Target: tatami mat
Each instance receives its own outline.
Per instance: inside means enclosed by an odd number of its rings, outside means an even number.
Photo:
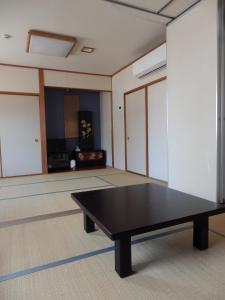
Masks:
[[[22,197],[26,197],[36,195],[55,193],[66,191],[74,191],[78,190],[95,188],[100,187],[109,186],[110,184],[96,177],[90,177],[86,178],[80,178],[61,181],[48,182],[44,183],[31,184],[27,185],[13,186],[1,187],[0,192],[0,200],[13,199]]]
[[[134,184],[140,184],[155,181],[145,177],[115,169],[109,168],[96,170],[63,173],[4,179],[0,179],[0,282],[0,300],[75,300],[136,299],[151,299],[156,300],[185,299],[224,299],[225,291],[225,262],[224,258],[225,248],[225,218],[223,214],[210,218],[210,248],[204,252],[192,248],[192,233],[191,224],[186,224],[134,237],[135,243],[132,248],[133,269],[137,272],[128,278],[120,279],[114,270],[114,260],[113,243],[99,230],[90,234],[86,234],[83,229],[83,216],[75,202],[71,198],[71,191],[81,191]],[[166,183],[156,181],[161,185]]]
[[[0,187],[6,186],[21,185],[40,183],[45,182],[43,183],[54,181],[58,181],[70,179],[73,179],[97,176],[102,176],[116,174],[124,173],[126,172],[118,169],[110,168],[104,168],[102,169],[84,170],[79,171],[63,172],[47,174],[30,176],[13,177],[9,178],[1,178],[0,181]]]
[[[136,274],[121,280],[114,270],[114,257],[113,252],[96,256],[52,269],[46,270],[12,280],[0,283],[0,291],[1,299],[6,300],[69,300],[73,299],[80,300],[128,299],[132,300],[141,299],[156,299],[165,300],[196,299],[201,300],[224,299],[225,290],[224,279],[225,262],[224,257],[225,243],[224,239],[214,234],[210,234],[210,248],[206,251],[202,252],[192,248],[192,230],[188,230],[172,235],[133,246],[133,263]]]
[[[77,204],[71,199],[71,192],[64,192],[60,193],[56,193],[40,195],[27,197],[23,198],[19,198],[7,200],[0,200],[0,227],[3,222],[11,221],[26,218],[62,212],[73,210],[79,208]],[[95,190],[111,188],[114,186],[108,186],[108,185],[104,187],[99,187],[79,190],[79,192],[90,190]]]
[[[220,233],[225,236],[225,214],[222,214],[212,217],[209,218],[209,225],[211,229],[216,231]]]
[[[107,238],[104,233],[100,230],[95,231],[94,233],[88,234],[83,230],[83,213],[72,215],[35,222],[31,222],[14,226],[10,226],[0,229],[0,262],[1,260],[0,276],[41,265],[68,258],[114,245],[114,243]],[[134,237],[134,241],[147,236],[159,236],[164,232],[168,232],[173,231],[179,228],[185,228],[185,226],[177,226],[167,230],[159,230],[155,232],[145,234]]]
[[[29,223],[0,229],[0,258],[1,262],[0,275],[14,272],[42,264],[48,263],[57,260],[62,259],[87,252],[95,250],[112,245],[112,243],[101,231],[97,231],[91,235],[87,235],[83,229],[83,214],[79,214],[36,222]]]
[[[78,208],[77,204],[71,200],[71,191],[67,191],[63,192],[63,190],[73,188],[75,193],[75,187],[79,188],[78,192],[89,190],[107,188],[115,186],[119,186],[152,182],[152,180],[145,177],[110,168],[103,169],[86,171],[72,172],[35,176],[6,179],[0,180],[1,187],[0,190],[0,196],[5,199],[0,201],[0,223],[8,221],[21,219],[36,216],[72,210]],[[47,182],[42,182],[44,177]],[[92,184],[97,187],[91,188]],[[87,188],[80,189],[82,186]],[[59,194],[55,191],[60,190]],[[76,178],[71,178],[71,176],[75,176]]]
[[[142,176],[131,173],[125,172],[117,174],[106,175],[103,177],[100,175],[97,176],[102,179],[103,179],[108,182],[115,185],[116,186],[121,186],[139,184],[150,183],[154,183],[161,184],[166,186],[167,184],[167,183],[156,180]]]

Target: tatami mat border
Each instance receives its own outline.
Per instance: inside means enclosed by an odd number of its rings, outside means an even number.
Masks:
[[[8,274],[0,276],[0,282],[11,280],[16,278],[25,276],[30,274],[49,269],[64,265],[85,259],[102,254],[111,252],[114,250],[114,246],[110,246],[112,247],[108,247],[93,251],[89,252],[79,255],[64,259],[49,263],[37,266],[23,270]],[[189,225],[189,226],[184,227],[177,229],[171,230],[153,235],[134,240],[132,241],[132,245],[135,245],[143,242],[160,238],[174,234],[191,229],[194,227]]]
[[[25,198],[38,196],[52,194],[56,194],[66,192],[76,193],[76,191],[89,191],[91,189],[96,189],[100,188],[100,189],[105,187],[110,188],[116,187],[112,184],[105,184],[107,185],[98,186],[94,186],[85,188],[69,189],[57,191],[41,193],[39,193],[28,195],[20,196],[16,197],[0,198],[0,201],[11,200],[20,199]],[[102,180],[102,181],[106,182],[103,180]]]
[[[213,229],[209,229],[209,231],[222,237],[225,238],[225,235]]]
[[[24,186],[29,185],[33,185],[43,183],[49,183],[63,181],[75,180],[80,179],[96,178],[101,179],[101,177],[114,175],[123,174],[125,175],[127,173],[124,171],[122,172],[117,172],[106,174],[101,174],[93,176],[88,175],[88,176],[75,177],[71,177],[64,179],[47,180],[43,181],[30,182],[24,183],[12,184],[4,185],[0,185],[0,189],[3,189],[7,187]]]
[[[81,213],[83,211],[80,209],[72,209],[74,210],[69,210],[52,213],[40,215],[29,217],[18,219],[1,222],[0,223],[0,229],[3,228],[8,227],[25,224],[35,222],[51,219],[55,218],[68,216]]]

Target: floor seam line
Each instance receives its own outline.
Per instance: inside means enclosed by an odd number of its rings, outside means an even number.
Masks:
[[[14,226],[26,224],[35,222],[47,220],[60,217],[64,217],[80,213],[83,211],[80,209],[72,209],[74,210],[69,210],[52,213],[28,217],[17,219],[6,221],[0,222],[0,229]]]
[[[105,182],[106,183],[107,183],[113,186],[114,187],[118,187],[116,185],[106,180],[101,178],[102,177],[97,176],[97,178]]]
[[[4,275],[0,275],[0,282],[2,282],[15,279],[16,278],[21,277],[38,272],[49,269],[64,265],[92,257],[102,254],[111,252],[114,250],[114,246],[111,246],[104,248],[78,255],[64,259],[59,260],[30,268],[24,269],[24,270],[11,273]],[[145,237],[135,240],[131,241],[132,245],[135,245],[149,240],[153,240],[158,238],[167,236],[188,230],[193,228],[193,226],[187,226],[185,227],[176,229],[156,234],[151,236]]]
[[[72,192],[77,193],[75,192],[80,190],[89,191],[89,189],[97,188],[108,187],[113,186],[112,184],[110,185],[111,184],[108,184],[100,186],[95,186],[83,188],[73,189],[57,191],[52,192],[42,193],[28,195],[16,197],[2,198],[0,198],[0,201],[12,200],[24,198],[39,196],[51,194],[54,194],[66,192]]]
[[[79,177],[75,178],[77,177],[72,177],[67,179],[63,179],[51,180],[35,182],[27,183],[24,184],[24,183],[12,185],[5,185],[1,186],[0,184],[0,189],[8,187],[12,187],[21,186],[31,185],[45,183],[57,182],[59,181],[76,180],[86,178],[90,178],[100,176],[105,176],[114,175],[123,174],[123,172],[118,172],[120,173],[104,174],[103,175],[85,176]]]
[[[213,229],[210,229],[209,227],[209,231],[224,238],[225,238],[225,235]]]

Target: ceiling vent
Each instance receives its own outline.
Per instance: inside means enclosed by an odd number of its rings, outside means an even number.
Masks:
[[[76,45],[77,39],[74,37],[58,34],[47,32],[35,30],[30,30],[28,33],[27,47],[26,51],[30,53],[40,54],[45,55],[51,56],[66,57],[70,54],[75,45]]]

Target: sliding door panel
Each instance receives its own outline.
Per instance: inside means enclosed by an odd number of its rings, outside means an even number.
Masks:
[[[0,130],[1,146],[2,168],[3,176],[13,176],[35,174],[42,172],[41,149],[40,136],[39,102],[39,96],[13,95],[0,95]]]
[[[168,172],[167,136],[167,113],[166,90],[166,79],[148,87],[148,139],[149,147],[148,145],[149,153],[149,176],[153,178],[165,181],[168,181]]]
[[[126,140],[126,160],[127,170],[144,175],[146,175],[146,167],[147,163],[146,158],[146,102],[145,89],[141,89],[139,90],[125,95],[125,118]]]

